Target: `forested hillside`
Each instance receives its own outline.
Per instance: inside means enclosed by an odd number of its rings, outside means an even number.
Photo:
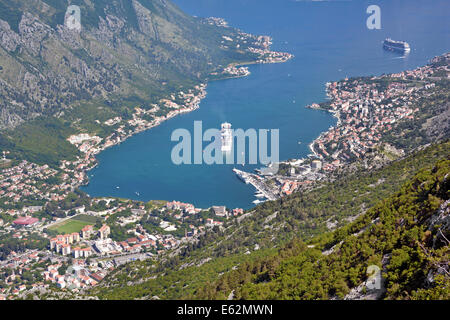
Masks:
[[[404,183],[410,179],[421,169],[427,177],[438,160],[449,159],[450,142],[445,142],[422,149],[405,158],[391,163],[379,169],[368,172],[362,170],[316,189],[302,194],[298,193],[275,202],[268,202],[258,206],[244,218],[233,224],[225,225],[225,229],[208,232],[195,244],[188,244],[172,257],[168,256],[158,262],[137,262],[120,267],[103,280],[102,284],[88,293],[107,299],[149,298],[155,296],[166,299],[187,298],[223,298],[245,283],[249,284],[236,293],[236,297],[257,298],[253,286],[262,286],[265,281],[274,282],[275,273],[263,274],[271,264],[270,270],[275,272],[283,261],[306,250],[304,257],[311,255],[310,260],[321,256],[321,252],[331,248],[335,244],[345,239],[349,233],[357,233],[367,221],[372,221],[380,201],[395,201],[384,200],[399,190]],[[341,296],[347,292],[345,288],[350,288],[363,278],[363,267],[361,262],[351,270],[353,278],[335,278],[343,287],[337,291],[337,283],[331,284],[336,290],[320,290],[313,296],[305,293],[304,298]],[[377,263],[381,253],[373,248],[373,262]],[[339,267],[339,261],[336,265],[336,273],[341,274],[343,269]],[[442,163],[439,168],[440,175],[447,167]],[[446,199],[439,192],[437,196],[432,193],[434,197],[441,196],[439,203]],[[443,184],[440,190],[448,189],[448,184]],[[316,246],[309,250],[304,243]],[[216,281],[214,285],[205,287],[205,283],[210,283]],[[227,273],[238,268],[239,272]],[[356,227],[361,227],[358,231],[354,231]],[[344,266],[349,262],[342,262]]]
[[[449,243],[450,231],[450,190],[450,159],[438,161],[432,169],[421,170],[396,193],[380,202],[365,214],[349,225],[305,243],[297,240],[291,242],[272,257],[242,264],[238,269],[222,277],[212,285],[206,285],[195,297],[205,299],[226,298],[232,289],[236,299],[357,299],[372,298],[401,299],[450,299]],[[368,280],[368,269],[371,265],[379,267],[381,271],[380,289],[367,289],[364,282]]]

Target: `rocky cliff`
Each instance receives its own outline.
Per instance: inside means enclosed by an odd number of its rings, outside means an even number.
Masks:
[[[143,103],[156,96],[199,80],[221,65],[249,58],[248,54],[221,46],[222,35],[233,36],[236,30],[209,24],[185,14],[167,0],[81,0],[75,1],[61,0],[0,0],[0,129],[15,127],[24,121],[45,114],[58,115],[65,109],[84,99],[98,98],[108,104],[117,100],[129,99]],[[67,18],[74,13],[68,9],[70,5],[76,5],[80,10],[81,31],[67,23]]]

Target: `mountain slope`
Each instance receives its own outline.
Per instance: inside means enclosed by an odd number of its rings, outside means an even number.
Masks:
[[[97,97],[105,106],[124,105],[129,102],[135,105],[146,105],[179,88],[192,86],[205,78],[212,71],[231,62],[248,61],[255,57],[247,52],[221,46],[222,36],[236,35],[236,30],[229,28],[220,28],[184,14],[168,0],[98,0],[94,1],[84,0],[73,1],[63,0],[0,0],[0,129],[14,127],[26,120],[42,115],[61,115],[66,108],[82,100]],[[81,7],[81,32],[70,29],[63,24],[69,3]]]
[[[292,195],[276,202],[268,202],[258,206],[244,218],[232,223],[225,225],[225,229],[209,232],[200,238],[198,242],[189,244],[179,251],[179,255],[161,257],[160,261],[149,261],[132,263],[118,268],[105,278],[97,287],[88,293],[104,299],[119,299],[142,298],[157,296],[163,299],[196,298],[227,298],[231,291],[257,277],[260,282],[268,275],[258,275],[267,271],[276,269],[284,260],[299,254],[306,247],[301,241],[316,245],[319,251],[307,251],[314,256],[333,244],[334,234],[327,229],[331,221],[339,228],[336,234],[346,236],[346,224],[364,219],[367,210],[400,189],[401,185],[413,177],[414,173],[422,168],[430,170],[438,159],[449,159],[449,142],[444,142],[416,152],[403,159],[390,163],[379,169],[369,172],[363,170],[317,189]]]
[[[323,241],[311,240],[308,246],[301,242],[291,242],[287,248],[293,253],[286,258],[283,254],[264,260],[241,265],[238,270],[223,277],[212,286],[208,286],[199,294],[199,298],[223,298],[231,289],[235,290],[235,298],[248,299],[357,299],[450,299],[449,245],[450,231],[450,159],[440,161],[430,170],[422,170],[397,193],[381,202],[353,223],[334,232],[331,239]],[[367,273],[369,266],[375,266],[381,271],[380,288],[370,288]]]

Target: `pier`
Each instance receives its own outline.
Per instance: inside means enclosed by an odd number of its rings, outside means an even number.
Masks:
[[[279,198],[279,196],[277,195],[267,187],[260,177],[257,175],[239,170],[235,168],[233,168],[233,172],[242,180],[246,183],[252,185],[257,189],[259,193],[263,194],[266,199],[270,200],[275,200]]]

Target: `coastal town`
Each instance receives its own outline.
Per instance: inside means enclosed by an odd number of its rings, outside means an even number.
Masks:
[[[423,112],[420,102],[426,99],[432,99],[440,94],[443,89],[439,83],[443,79],[449,79],[449,69],[450,53],[431,59],[430,64],[408,71],[375,77],[356,78],[326,83],[326,90],[329,100],[321,104],[315,103],[306,107],[331,112],[337,119],[337,124],[322,134],[310,144],[311,154],[306,158],[289,160],[280,163],[280,170],[275,174],[264,175],[259,170],[255,173],[235,170],[235,172],[245,183],[249,183],[257,189],[256,197],[272,200],[291,194],[296,191],[311,187],[315,182],[330,178],[337,171],[346,167],[350,164],[365,158],[367,154],[381,146],[398,155],[405,155],[405,150],[397,149],[390,145],[385,143],[384,138],[399,124],[414,120],[417,113]],[[254,203],[259,203],[265,200],[257,199]]]
[[[245,211],[241,208],[229,208],[219,205],[208,208],[197,208],[192,204],[175,201],[151,201],[147,203],[138,201],[110,198],[92,198],[77,189],[88,182],[87,172],[97,165],[96,155],[108,148],[121,143],[131,136],[154,127],[180,114],[196,110],[206,94],[206,83],[201,83],[191,88],[171,94],[149,108],[135,107],[130,117],[115,116],[103,121],[96,120],[97,125],[106,128],[110,133],[105,136],[84,132],[70,135],[66,140],[80,152],[75,160],[62,160],[56,168],[45,164],[41,165],[20,159],[8,158],[9,150],[2,150],[3,155],[0,164],[0,300],[27,298],[33,296],[44,298],[55,292],[81,292],[97,284],[108,274],[121,265],[131,261],[155,259],[166,251],[172,251],[185,243],[193,242],[206,232],[216,232],[225,225],[244,215]],[[223,46],[235,45],[257,57],[257,63],[269,63],[284,62],[292,58],[290,54],[269,51],[271,41],[269,37],[239,33],[238,39],[223,38]],[[221,68],[211,74],[211,80],[241,77],[249,75],[248,67],[232,64]],[[223,20],[212,19],[207,21],[226,28],[227,24]]]
[[[225,223],[243,215],[245,210],[239,208],[229,209],[223,206],[215,206],[204,209],[194,207],[194,205],[177,201],[159,201],[145,204],[137,201],[110,199],[89,199],[86,205],[68,209],[64,217],[58,218],[38,219],[39,213],[44,214],[42,207],[24,208],[16,213],[13,220],[2,221],[0,237],[2,241],[0,265],[2,272],[0,276],[0,299],[22,298],[39,291],[40,295],[55,289],[64,289],[76,292],[94,286],[110,272],[124,263],[155,258],[166,250],[176,249],[180,244],[192,241],[205,232],[219,228]],[[20,247],[15,246],[19,242],[23,242]]]
[[[184,244],[192,242],[207,232],[214,232],[247,214],[242,208],[228,208],[224,206],[213,206],[209,208],[197,208],[192,204],[175,201],[151,201],[147,203],[131,200],[111,198],[91,198],[77,189],[88,180],[86,172],[96,164],[96,155],[103,150],[121,142],[137,132],[149,129],[181,113],[195,110],[206,93],[206,85],[202,84],[186,92],[182,92],[162,100],[149,111],[137,107],[132,118],[125,123],[120,117],[111,118],[103,124],[116,128],[113,134],[103,138],[85,133],[69,136],[68,141],[77,147],[82,156],[73,161],[63,160],[58,168],[7,158],[6,151],[0,164],[0,244],[0,300],[24,298],[35,296],[45,297],[60,291],[78,293],[98,284],[107,275],[123,264],[137,260],[156,259],[165,252],[172,252]],[[329,101],[307,107],[333,112],[338,122],[310,144],[312,154],[307,158],[280,162],[280,172],[273,174],[255,173],[233,170],[243,181],[254,186],[256,190],[255,204],[289,195],[324,179],[337,170],[364,157],[370,150],[378,146],[386,135],[399,123],[413,120],[419,109],[417,102],[421,97],[432,97],[439,92],[439,80],[449,75],[448,64],[450,53],[432,60],[429,65],[410,71],[377,77],[348,79],[326,84]],[[170,108],[169,113],[157,115],[160,108]]]

